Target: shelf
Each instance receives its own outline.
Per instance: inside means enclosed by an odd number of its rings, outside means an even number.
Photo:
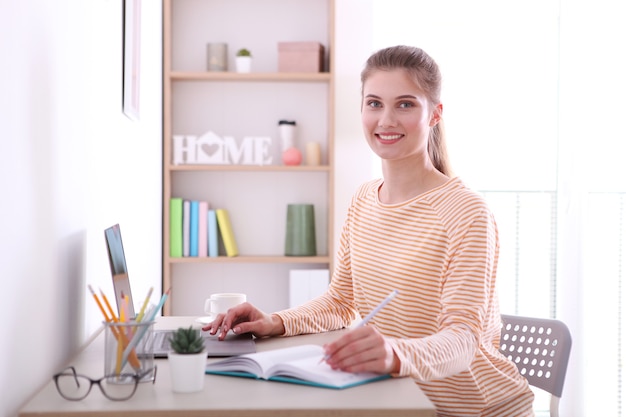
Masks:
[[[331,78],[331,74],[326,72],[318,73],[294,73],[280,72],[258,73],[213,72],[191,72],[171,71],[169,79],[177,81],[218,81],[223,82],[227,81],[240,82],[244,81],[257,82],[329,82]]]
[[[334,20],[335,0],[247,0],[243,2],[227,0],[163,0],[163,205],[163,288],[172,288],[174,296],[169,297],[163,308],[163,315],[194,315],[201,311],[206,294],[224,291],[244,292],[256,296],[263,310],[274,311],[288,307],[288,289],[291,270],[333,270],[334,180],[334,99],[336,79],[334,75]],[[228,209],[242,256],[234,256],[170,258],[170,201],[172,197],[208,202],[211,207]],[[315,230],[318,256],[284,256],[287,206],[293,203],[307,203],[315,206]],[[208,131],[234,139],[237,149],[221,147],[224,158],[208,159],[183,158],[182,161],[202,161],[206,163],[174,165],[173,135],[196,136]],[[324,46],[323,72],[281,72],[279,42],[317,41]],[[284,166],[276,123],[283,120],[297,120],[298,128],[295,146],[301,151],[303,165],[308,143],[319,144],[322,165]],[[207,71],[207,42],[225,42],[231,52],[226,72]],[[244,46],[256,53],[251,73],[235,73],[233,51]],[[254,155],[262,151],[267,158],[242,158],[242,140],[248,137],[271,138],[269,148],[253,149]],[[187,141],[179,151],[190,152],[207,143]],[[272,165],[241,165],[243,161],[266,161]],[[246,30],[231,24],[234,19],[245,23]]]
[[[195,164],[187,164],[183,165],[170,165],[168,169],[171,171],[219,171],[242,172],[330,172],[330,167],[326,165],[322,166],[295,166],[273,165],[257,166],[259,165],[217,165]]]
[[[327,256],[309,256],[305,257],[287,256],[237,256],[235,257],[219,256],[217,257],[195,257],[169,258],[169,262],[173,264],[185,264],[208,263],[269,263],[273,264],[278,263],[287,264],[292,263],[303,264],[307,263],[312,264],[328,264],[331,259]]]

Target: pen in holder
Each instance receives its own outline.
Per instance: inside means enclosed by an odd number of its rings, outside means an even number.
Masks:
[[[105,322],[105,348],[104,373],[109,377],[106,382],[122,384],[136,382],[132,379],[122,375],[144,375],[140,382],[153,381],[155,372],[146,372],[154,369],[154,321],[147,320],[140,322],[131,321],[125,322]],[[123,356],[126,350],[128,350],[127,358]]]

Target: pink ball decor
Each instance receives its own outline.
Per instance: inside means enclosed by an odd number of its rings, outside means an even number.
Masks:
[[[302,160],[302,155],[300,151],[296,148],[294,147],[290,147],[285,150],[282,154],[282,158],[285,165],[292,165],[290,166],[300,165],[300,164]]]

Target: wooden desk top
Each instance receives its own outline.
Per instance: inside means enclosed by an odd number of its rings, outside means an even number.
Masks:
[[[213,375],[207,375],[202,393],[178,394],[171,390],[169,366],[167,359],[155,359],[158,368],[156,383],[140,383],[134,396],[126,401],[111,401],[105,398],[97,387],[93,387],[88,397],[81,401],[67,401],[58,394],[52,378],[19,412],[20,417],[44,416],[49,417],[101,417],[106,416],[161,417],[181,416],[190,417],[322,417],[350,417],[354,416],[365,417],[423,417],[436,415],[434,407],[417,385],[407,378],[394,378],[342,390],[335,390],[282,383]],[[102,332],[70,362],[78,372],[94,378],[103,376],[104,338]],[[261,351],[301,344],[322,344],[337,337],[337,332],[320,334],[257,340],[257,350]],[[188,325],[194,322],[194,317],[160,317],[154,327],[170,329]]]

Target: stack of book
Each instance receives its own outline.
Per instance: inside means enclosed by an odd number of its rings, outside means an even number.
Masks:
[[[224,209],[214,209],[209,206],[208,202],[178,198],[170,198],[170,257],[174,258],[183,257],[219,257],[219,243],[222,242],[226,256],[233,257],[239,254],[228,212]]]

